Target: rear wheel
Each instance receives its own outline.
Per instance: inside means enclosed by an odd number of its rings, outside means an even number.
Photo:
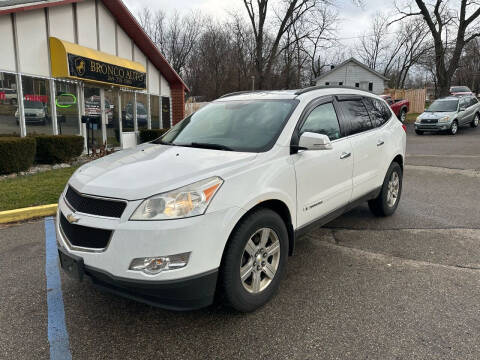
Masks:
[[[375,199],[369,201],[368,204],[370,209],[374,215],[383,217],[392,215],[398,206],[400,200],[402,189],[402,181],[403,173],[401,167],[397,162],[393,162],[390,166],[385,177],[380,193]]]
[[[402,123],[405,123],[406,119],[407,112],[406,109],[402,109],[400,113],[400,119]]]
[[[238,311],[251,312],[262,306],[272,298],[278,288],[285,269],[288,253],[288,235],[286,226],[281,217],[275,212],[269,209],[260,209],[253,212],[245,218],[241,222],[233,232],[226,249],[221,272],[222,285],[226,303]]]
[[[451,126],[449,130],[449,134],[452,135],[456,135],[458,131],[458,123],[455,119],[455,121],[453,121]]]
[[[423,131],[419,130],[415,130],[415,133],[418,135],[422,135],[425,133]]]
[[[479,124],[480,120],[480,114],[478,113],[477,113],[472,121],[470,125],[471,125],[472,128],[476,128]]]

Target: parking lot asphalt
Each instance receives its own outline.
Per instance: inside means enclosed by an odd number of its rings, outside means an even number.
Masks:
[[[240,314],[218,305],[197,311],[180,313],[161,310],[98,291],[86,282],[78,283],[61,274],[65,316],[72,359],[127,359],[136,358],[223,359],[476,359],[480,358],[480,158],[480,129],[461,129],[457,136],[435,135],[416,136],[409,127],[403,196],[397,212],[391,218],[379,219],[372,216],[365,204],[321,228],[313,230],[298,241],[295,256],[289,258],[287,273],[276,297],[264,307],[252,314]],[[21,358],[44,359],[49,357],[47,291],[45,273],[45,226],[43,220],[0,228],[0,359]]]

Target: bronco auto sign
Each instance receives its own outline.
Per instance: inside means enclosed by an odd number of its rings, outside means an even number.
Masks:
[[[92,59],[72,54],[68,54],[68,59],[69,75],[75,77],[87,80],[91,80],[123,86],[127,86],[136,88],[145,89],[146,87],[146,73]]]

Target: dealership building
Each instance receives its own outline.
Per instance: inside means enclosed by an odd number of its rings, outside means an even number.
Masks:
[[[0,134],[16,134],[22,136],[30,134],[77,134],[85,136],[85,147],[103,145],[128,147],[136,144],[138,132],[142,129],[167,128],[184,118],[184,96],[188,88],[143,30],[121,0],[2,0],[0,4],[0,128]],[[90,115],[92,123],[82,123],[82,115]]]

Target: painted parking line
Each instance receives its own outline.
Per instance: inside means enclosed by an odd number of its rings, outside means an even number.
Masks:
[[[48,338],[50,346],[50,360],[57,360],[64,359],[68,360],[72,358],[70,351],[68,334],[65,321],[65,315],[61,284],[60,274],[58,264],[58,256],[54,220],[51,216],[45,219],[45,230],[46,266],[47,292],[48,320]]]

